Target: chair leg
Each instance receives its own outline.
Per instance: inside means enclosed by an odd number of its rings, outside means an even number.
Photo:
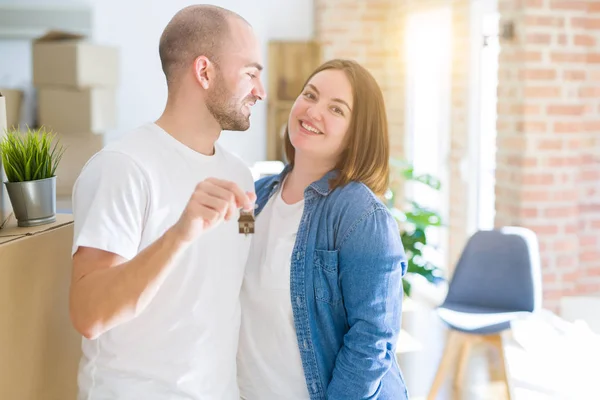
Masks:
[[[502,378],[506,386],[507,394],[507,399],[510,400],[514,399],[514,396],[512,392],[512,387],[510,383],[509,374],[509,370],[504,349],[503,342],[501,334],[497,334],[489,337],[488,341],[492,343],[497,350],[500,358],[500,362],[501,368]]]
[[[461,397],[465,377],[465,373],[467,368],[470,355],[473,347],[477,339],[477,336],[471,336],[463,335],[463,342],[460,350],[458,364],[455,376],[454,377],[454,386],[457,394]]]
[[[435,400],[438,393],[445,380],[448,371],[456,361],[457,350],[460,348],[463,341],[463,335],[459,332],[453,330],[449,330],[447,342],[439,365],[433,382],[427,397],[427,400]]]

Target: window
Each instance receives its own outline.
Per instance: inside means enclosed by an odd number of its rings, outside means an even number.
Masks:
[[[498,38],[499,30],[499,15],[496,9],[496,0],[484,0],[473,3],[472,16],[472,46],[473,52],[471,69],[473,73],[470,107],[470,183],[472,181],[470,197],[469,233],[473,234],[477,230],[485,230],[494,228],[495,210],[495,183],[497,100],[499,42]]]
[[[447,188],[451,93],[450,89],[451,69],[451,59],[452,15],[450,6],[410,14],[407,19],[405,48],[407,71],[406,144],[407,152],[417,174],[431,174],[440,179],[442,183],[441,193],[423,185],[414,184],[406,188],[410,197],[422,205],[439,211],[443,219],[447,224],[448,208]],[[439,248],[439,253],[425,255],[433,262],[442,267],[446,266],[447,240],[445,229],[434,228],[427,233],[431,244]]]

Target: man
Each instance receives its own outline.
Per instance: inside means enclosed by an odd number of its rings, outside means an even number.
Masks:
[[[215,143],[222,130],[248,130],[251,106],[264,97],[258,42],[248,23],[235,13],[215,6],[198,5],[185,8],[176,14],[166,27],[160,39],[159,52],[168,87],[168,98],[164,113],[156,122],[144,125],[105,147],[88,162],[75,185],[73,193],[74,230],[72,282],[70,292],[70,311],[73,324],[83,336],[83,355],[79,373],[79,398],[88,400],[109,399],[239,399],[235,364],[240,316],[238,299],[250,237],[238,232],[239,208],[252,209],[255,198],[251,174],[243,162]]]

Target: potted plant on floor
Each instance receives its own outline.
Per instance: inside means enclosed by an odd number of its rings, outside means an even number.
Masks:
[[[0,154],[7,179],[5,183],[15,216],[20,227],[28,227],[46,224],[56,221],[56,179],[55,172],[65,150],[56,139],[53,133],[42,127],[38,129],[28,129],[24,133],[16,129],[8,129],[5,135],[0,141]]]
[[[408,261],[407,274],[415,274],[424,277],[428,282],[435,284],[444,281],[443,270],[426,257],[427,250],[435,250],[429,241],[428,236],[431,230],[442,226],[442,219],[438,211],[426,207],[411,199],[403,201],[397,200],[397,192],[390,187],[385,197],[386,205],[398,223],[402,241]],[[430,174],[416,174],[412,165],[401,160],[391,158],[390,163],[391,174],[390,181],[394,182],[399,180],[403,183],[410,182],[420,185],[424,185],[435,191],[439,191],[441,186],[440,180]],[[403,284],[405,294],[410,297],[411,293],[410,280],[405,277]]]

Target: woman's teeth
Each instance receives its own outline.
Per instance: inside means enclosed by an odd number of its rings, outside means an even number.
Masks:
[[[316,134],[321,134],[321,132],[311,126],[308,125],[303,122],[302,121],[301,125],[303,128],[307,130]]]

